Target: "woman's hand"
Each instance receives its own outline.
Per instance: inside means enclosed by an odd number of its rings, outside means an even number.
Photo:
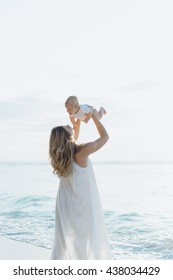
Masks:
[[[76,118],[72,117],[69,116],[71,122],[73,126],[74,127],[76,123],[75,120],[75,119]]]
[[[92,112],[91,112],[89,113],[88,113],[86,117],[83,121],[83,122],[88,123],[88,122],[92,116]]]
[[[78,140],[80,129],[81,120],[77,119],[75,122],[75,119],[72,123],[73,125],[74,135],[74,139],[77,140]]]

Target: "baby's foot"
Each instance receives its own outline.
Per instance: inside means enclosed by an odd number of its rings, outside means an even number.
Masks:
[[[100,109],[102,113],[102,115],[107,113],[107,111],[102,107],[100,107]]]

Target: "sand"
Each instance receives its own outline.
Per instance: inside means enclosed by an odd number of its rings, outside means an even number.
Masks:
[[[12,240],[4,237],[0,237],[0,260],[50,260],[51,250],[50,250],[40,247],[35,246],[28,243],[21,242]]]

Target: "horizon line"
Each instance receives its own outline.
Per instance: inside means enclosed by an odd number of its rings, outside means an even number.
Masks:
[[[149,161],[140,160],[128,161],[130,160],[124,161],[115,161],[109,160],[111,161],[92,161],[93,164],[173,164],[173,161],[155,161],[157,160]],[[45,160],[0,160],[0,164],[15,164],[13,163],[20,164],[50,164],[48,160],[47,161]]]

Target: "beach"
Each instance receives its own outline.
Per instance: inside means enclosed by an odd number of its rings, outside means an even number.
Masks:
[[[21,242],[12,240],[4,237],[0,237],[0,260],[50,260],[51,250],[35,246],[28,243]]]
[[[104,163],[93,163],[94,168],[105,219],[107,229],[112,252],[113,259],[173,259],[172,220],[173,212],[172,203],[173,191],[172,187],[173,181],[173,164],[166,164]],[[49,260],[54,236],[54,226],[55,204],[58,187],[58,179],[51,175],[49,164],[13,162],[13,163],[0,163],[0,187],[1,185],[0,202],[1,207],[0,216],[0,259],[45,259]]]

